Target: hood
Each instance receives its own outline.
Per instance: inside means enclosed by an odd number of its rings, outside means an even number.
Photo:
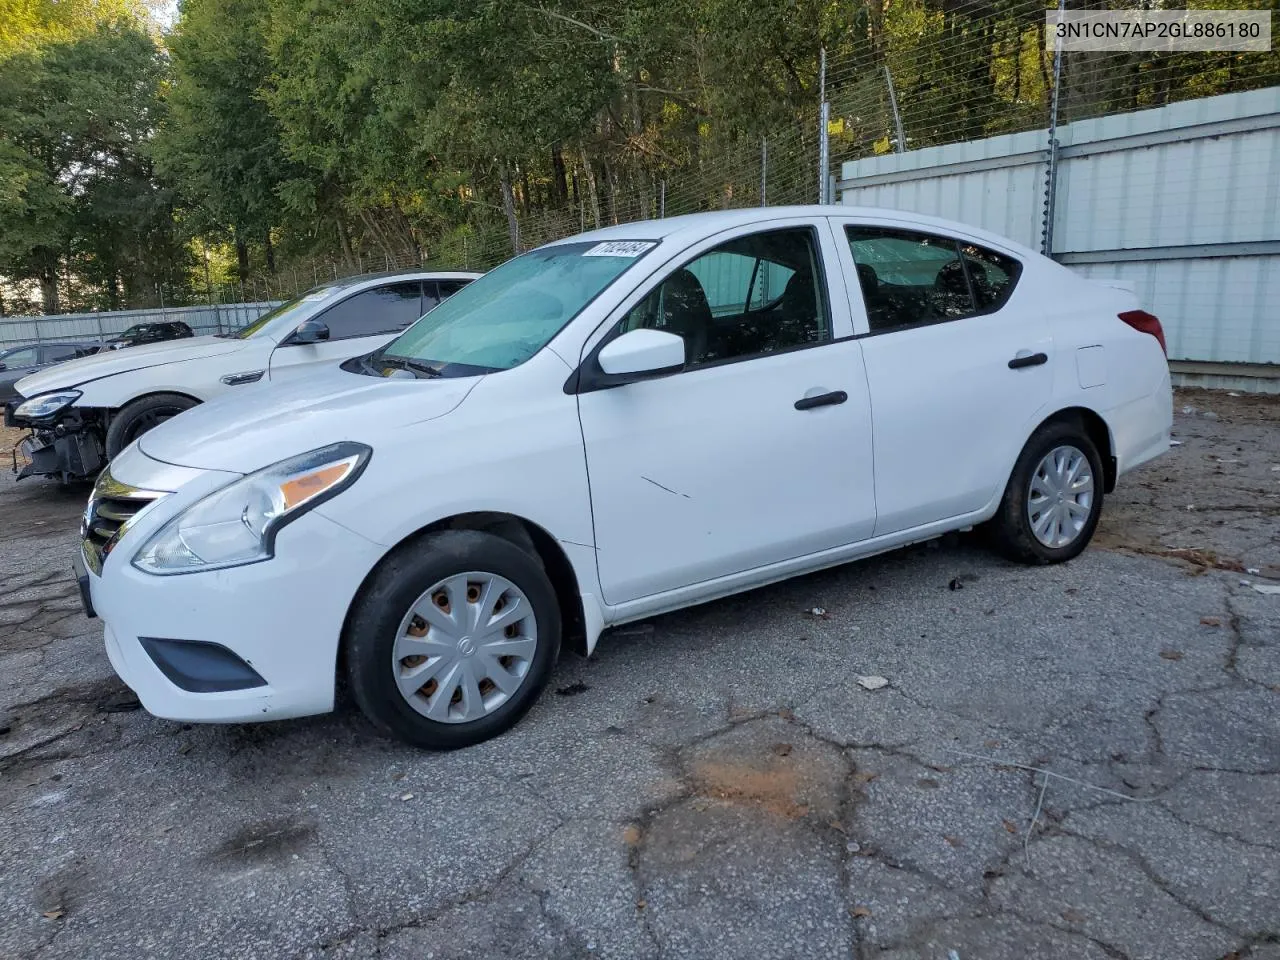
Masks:
[[[454,409],[483,377],[426,380],[386,379],[347,372],[335,366],[300,380],[277,384],[262,384],[229,394],[191,409],[143,434],[137,445],[148,456],[174,465],[247,473],[287,458],[343,439],[364,442],[377,449],[379,437],[389,430],[442,416]]]
[[[36,372],[18,382],[15,387],[26,398],[42,393],[73,387],[109,376],[164,364],[229,354],[245,348],[249,341],[207,336],[161,342],[115,350],[109,349],[87,357],[66,361],[44,370]]]

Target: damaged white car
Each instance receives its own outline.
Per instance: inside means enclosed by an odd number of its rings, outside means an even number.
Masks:
[[[29,375],[16,383],[17,396],[5,405],[5,425],[29,428],[12,453],[13,469],[19,478],[45,476],[67,481],[94,477],[104,464],[149,429],[187,409],[243,385],[293,379],[382,345],[479,274],[471,272],[403,272],[359,276],[320,286],[229,333],[178,339],[103,352]]]
[[[541,694],[563,644],[589,654],[603,629],[981,524],[1003,553],[1030,564],[1068,561],[1087,546],[1116,479],[1168,449],[1173,403],[1161,325],[1126,292],[1086,279],[1025,247],[967,225],[903,213],[830,206],[736,210],[628,224],[552,243],[517,257],[475,281],[382,348],[296,383],[218,400],[148,432],[122,452],[99,480],[85,514],[80,578],[87,607],[102,616],[110,661],[153,715],[187,721],[254,721],[330,711],[339,675],[378,728],[435,749],[474,744],[512,727]]]

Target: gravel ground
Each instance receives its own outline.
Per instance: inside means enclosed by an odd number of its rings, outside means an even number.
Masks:
[[[100,958],[827,957],[1028,959],[1280,960],[1280,597],[1253,589],[1280,579],[1280,402],[1187,391],[1177,397],[1176,447],[1109,497],[1096,545],[1071,564],[1041,570],[1008,565],[959,536],[610,632],[589,662],[567,655],[544,699],[514,732],[477,748],[446,755],[424,754],[375,737],[353,713],[268,725],[191,727],[148,717],[109,671],[97,627],[83,618],[67,570],[85,490],[0,480],[0,817],[0,958]],[[876,691],[858,685],[866,674],[889,679]]]

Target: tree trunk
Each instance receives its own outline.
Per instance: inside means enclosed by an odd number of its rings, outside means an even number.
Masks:
[[[274,249],[269,232],[264,238],[265,259],[268,272],[273,276],[276,272],[276,266]]]
[[[47,263],[40,268],[39,279],[42,302],[42,310],[45,315],[52,315],[59,312],[58,280],[56,266]]]
[[[519,165],[521,181],[521,205],[523,214],[527,217],[529,215],[531,199],[531,187],[527,169],[524,165]]]
[[[582,160],[587,182],[587,192],[593,219],[594,227],[598,229],[601,225],[600,205],[595,172],[591,163],[587,156],[585,149],[582,150]]]
[[[552,149],[553,179],[555,194],[561,205],[568,200],[569,193],[566,167],[561,147],[557,142]]]
[[[335,224],[340,244],[344,268],[349,269],[355,265],[356,261],[352,248],[349,235],[344,222],[340,216],[335,216]]]
[[[235,241],[235,247],[237,259],[237,271],[240,282],[243,283],[247,281],[249,276],[250,265],[248,248],[246,242],[237,235]]]
[[[501,166],[500,181],[504,212],[506,216],[513,253],[518,256],[522,251],[519,227],[515,207],[515,201],[509,169],[505,163]]]

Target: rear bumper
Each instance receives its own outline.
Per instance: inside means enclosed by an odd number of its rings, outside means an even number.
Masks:
[[[1105,417],[1112,429],[1117,467],[1117,476],[1122,476],[1169,451],[1173,417],[1173,395],[1170,375],[1166,367],[1159,385],[1153,393],[1118,406],[1106,412]]]

